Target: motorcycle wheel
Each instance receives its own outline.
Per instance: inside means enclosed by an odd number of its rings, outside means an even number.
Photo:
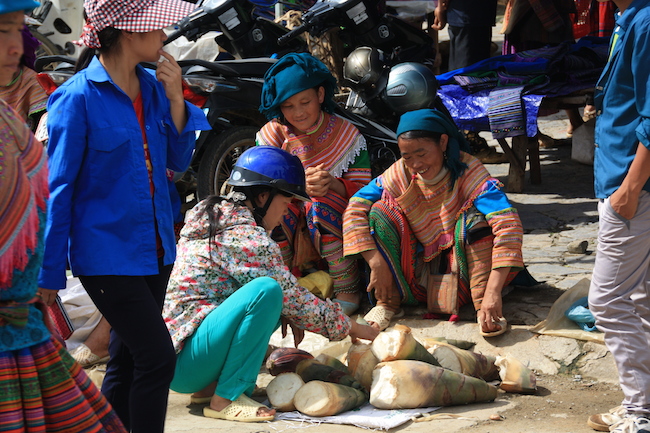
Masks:
[[[62,54],[55,44],[49,40],[46,36],[42,34],[33,28],[30,28],[30,31],[35,38],[41,43],[37,49],[36,53],[36,57],[56,55]]]
[[[252,126],[238,126],[225,130],[206,144],[207,147],[199,165],[198,176],[198,184],[197,189],[199,201],[210,195],[221,194],[221,188],[228,178],[236,161],[245,150],[255,145],[255,137],[259,128]]]

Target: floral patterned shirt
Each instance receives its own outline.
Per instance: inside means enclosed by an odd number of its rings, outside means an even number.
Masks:
[[[246,207],[224,200],[214,206],[222,211],[217,224],[218,228],[212,243],[209,238],[208,217],[204,211],[205,201],[201,202],[189,212],[177,248],[177,257],[169,282],[163,309],[163,317],[169,330],[177,353],[181,351],[185,340],[193,334],[205,317],[242,286],[256,278],[266,276],[273,278],[280,284],[284,294],[282,316],[290,320],[299,328],[323,335],[331,340],[340,340],[348,336],[351,326],[350,319],[342,312],[338,303],[320,299],[298,284],[296,279],[283,262],[279,247],[262,226],[257,225],[251,212]]]

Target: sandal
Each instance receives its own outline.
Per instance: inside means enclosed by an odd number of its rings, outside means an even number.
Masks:
[[[209,404],[212,398],[212,396],[202,397],[196,397],[192,395],[191,397],[190,395],[190,404]]]
[[[582,118],[584,122],[587,122],[592,119],[596,118],[597,114],[597,112],[595,108],[594,109],[588,110],[585,109]]]
[[[90,348],[83,343],[75,349],[71,354],[75,361],[80,364],[84,368],[89,367],[93,365],[101,363],[105,363],[109,360],[110,356],[100,357],[92,352]]]
[[[381,331],[385,330],[389,325],[392,318],[398,318],[404,316],[404,312],[401,308],[398,312],[393,312],[382,306],[374,306],[364,317],[365,322],[374,322],[378,324]]]
[[[252,399],[244,394],[243,394],[220,411],[212,409],[208,406],[203,409],[203,413],[205,417],[234,421],[247,422],[251,422],[270,421],[274,419],[274,415],[262,416],[257,415],[258,410],[261,406],[267,408],[266,406]]]
[[[505,318],[501,317],[497,323],[500,328],[498,330],[489,332],[483,331],[483,326],[484,322],[478,317],[479,333],[484,337],[493,337],[504,334],[508,329],[508,323]]]

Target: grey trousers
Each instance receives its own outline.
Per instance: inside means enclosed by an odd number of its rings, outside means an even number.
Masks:
[[[650,192],[641,192],[637,214],[630,220],[624,219],[614,211],[608,199],[599,202],[599,229],[597,254],[589,294],[589,306],[596,319],[597,328],[604,332],[605,342],[615,360],[624,397],[623,404],[629,412],[650,414],[650,408]]]

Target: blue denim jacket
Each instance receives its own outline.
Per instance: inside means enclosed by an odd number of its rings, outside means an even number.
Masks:
[[[202,110],[186,102],[188,122],[179,136],[171,116],[170,105],[163,87],[154,76],[138,66],[145,117],[145,128],[151,156],[155,192],[152,199],[143,148],[142,131],[130,98],[115,85],[98,59],[94,58],[88,67],[75,75],[52,94],[48,102],[49,170],[50,202],[45,234],[44,260],[39,279],[40,288],[64,289],[66,281],[66,264],[69,260],[74,275],[154,275],[159,273],[156,243],[156,227],[162,241],[165,266],[175,261],[175,241],[172,209],[166,175],[166,167],[176,171],[186,171],[191,159],[195,141],[195,130],[210,129]]]
[[[595,104],[599,114],[596,121],[595,136],[596,147],[594,164],[595,176],[595,193],[597,198],[606,198],[619,188],[635,156],[639,141],[650,149],[650,52],[650,0],[635,0],[616,20],[617,27],[610,42],[610,58],[597,84],[594,96]],[[643,188],[650,192],[650,181]]]

